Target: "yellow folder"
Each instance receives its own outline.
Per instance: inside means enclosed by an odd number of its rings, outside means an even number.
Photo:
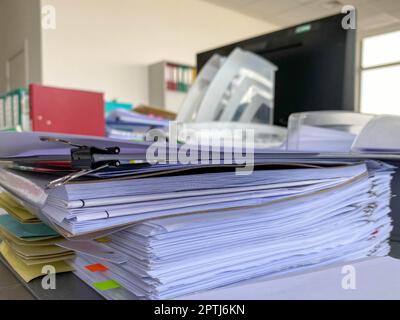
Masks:
[[[65,261],[59,261],[50,263],[46,263],[28,266],[15,254],[7,244],[3,241],[0,245],[0,252],[13,269],[18,273],[25,282],[29,282],[34,279],[44,275],[42,272],[44,266],[49,265],[53,266],[57,273],[61,273],[75,270]]]
[[[41,221],[34,215],[15,201],[15,200],[6,193],[2,192],[1,194],[0,192],[0,207],[2,208],[8,213],[22,223],[40,223]]]
[[[7,239],[7,242],[12,249],[16,252],[27,258],[31,257],[33,258],[37,257],[37,258],[49,256],[55,256],[63,254],[72,253],[73,253],[73,251],[54,245],[33,246],[27,245],[21,245],[11,241]]]

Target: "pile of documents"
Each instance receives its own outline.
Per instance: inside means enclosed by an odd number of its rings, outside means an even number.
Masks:
[[[386,255],[389,250],[388,240],[392,229],[389,204],[392,196],[390,181],[395,168],[385,162],[369,159],[380,158],[384,155],[325,155],[313,153],[293,153],[257,149],[254,158],[254,171],[249,174],[237,174],[236,167],[220,163],[207,165],[145,163],[148,144],[85,137],[10,133],[0,135],[0,157],[4,164],[0,171],[0,186],[60,234],[75,241],[64,240],[61,245],[64,249],[81,252],[75,261],[77,275],[109,299],[132,298],[160,299],[177,297],[198,291],[214,288],[261,276],[273,276],[339,262],[356,260],[370,256]],[[110,235],[112,240],[101,244],[103,254],[85,251],[93,241],[82,241]],[[117,160],[121,162],[117,168],[109,164]]]
[[[45,274],[43,267],[51,265],[56,273],[60,273],[74,270],[70,264],[65,261],[74,257],[74,253],[70,250],[56,246],[55,243],[61,239],[60,235],[39,220],[28,211],[16,203],[16,202],[4,192],[0,194],[0,207],[3,207],[0,217],[0,238],[3,240],[0,245],[0,253],[11,267],[24,281],[28,282]]]
[[[168,120],[160,117],[151,116],[138,113],[134,111],[130,111],[123,109],[117,109],[109,113],[106,120],[107,126],[107,136],[111,138],[127,140],[138,141],[143,141],[147,131],[151,129],[158,128],[163,128],[168,127]]]
[[[108,247],[116,252],[124,254],[129,258],[126,263],[118,264],[80,255],[76,260],[77,275],[89,284],[100,280],[113,279],[118,285],[118,289],[99,292],[109,299],[131,298],[162,299],[174,298],[195,292],[214,288],[261,276],[272,276],[319,267],[340,262],[352,261],[371,256],[383,256],[389,253],[388,239],[392,228],[389,215],[391,167],[377,162],[369,162],[368,167],[364,164],[324,169],[295,169],[271,171],[258,181],[258,188],[253,186],[253,192],[236,194],[237,198],[249,194],[244,200],[234,201],[227,196],[226,202],[219,209],[207,204],[197,207],[197,213],[176,217],[156,219],[141,223],[112,235]],[[91,272],[84,266],[101,263],[107,272]],[[232,192],[241,188],[230,186]],[[193,212],[189,206],[185,212]]]

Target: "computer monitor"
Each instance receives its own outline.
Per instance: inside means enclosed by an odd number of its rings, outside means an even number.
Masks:
[[[237,47],[259,54],[275,64],[279,69],[276,75],[274,121],[276,125],[286,126],[290,114],[297,112],[327,110],[355,110],[355,70],[356,36],[355,30],[342,28],[343,13],[309,22],[296,26],[229,45],[202,53],[197,55],[197,64],[199,71],[213,54],[217,53],[225,56],[229,54]]]

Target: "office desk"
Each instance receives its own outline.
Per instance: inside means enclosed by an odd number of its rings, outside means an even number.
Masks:
[[[23,285],[8,269],[4,264],[0,262],[0,300],[9,300],[7,299],[16,300],[14,299],[23,300],[31,300],[35,298],[32,295]]]
[[[302,273],[294,273],[289,275],[273,278],[269,277],[253,279],[229,286],[192,294],[181,297],[176,300],[231,300],[252,299],[256,300],[281,299],[389,299],[400,299],[400,260],[390,257],[365,259],[358,262],[338,265]],[[32,298],[54,300],[102,300],[101,296],[72,273],[57,274],[57,290],[44,290],[41,286],[41,279],[34,280],[28,284],[21,280],[31,295],[25,292],[20,292],[17,296],[11,291],[8,298],[15,299],[27,299]],[[355,282],[356,289],[342,289],[342,279],[346,275],[342,273],[344,265],[353,265],[356,272]],[[5,261],[0,256],[0,263],[10,269]],[[0,296],[4,300],[8,296]]]
[[[274,279],[260,278],[217,289],[184,296],[179,298],[185,300],[210,300],[214,299],[239,300],[243,299],[266,300],[270,299],[289,300],[348,300],[393,299],[397,300],[400,299],[400,260],[390,257],[383,257],[379,258],[370,258],[357,262],[343,264],[303,273],[289,275],[278,277]],[[355,271],[355,289],[343,289],[342,284],[343,278],[348,274],[348,270],[342,267],[348,265],[353,266]],[[345,275],[342,271],[346,271]]]

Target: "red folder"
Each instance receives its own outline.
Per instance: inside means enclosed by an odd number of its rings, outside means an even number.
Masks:
[[[30,106],[30,111],[33,131],[62,133],[86,135],[97,136],[105,136],[104,100],[103,93],[48,87],[33,84],[29,86]]]

